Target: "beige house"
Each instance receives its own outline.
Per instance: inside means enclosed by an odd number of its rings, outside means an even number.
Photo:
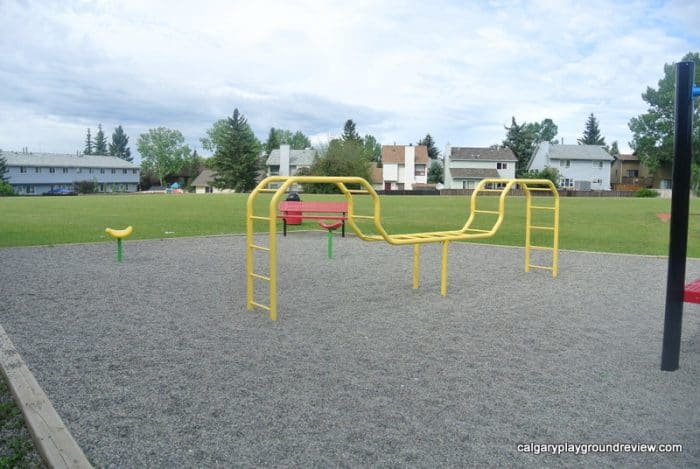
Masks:
[[[413,146],[395,145],[384,145],[381,150],[382,170],[382,182],[384,190],[413,190],[417,184],[427,184],[427,176],[429,159],[426,146],[422,145]]]
[[[223,189],[223,190],[213,187],[212,184],[216,176],[216,172],[209,169],[205,169],[199,174],[191,184],[195,189],[195,194],[218,193],[232,193],[236,191],[229,189]]]

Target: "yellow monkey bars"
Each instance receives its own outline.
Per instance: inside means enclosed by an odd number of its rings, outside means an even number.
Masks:
[[[246,246],[247,308],[257,307],[267,310],[271,320],[276,320],[277,306],[277,229],[278,205],[283,195],[295,184],[315,183],[320,184],[334,184],[345,197],[348,204],[347,223],[358,238],[367,241],[385,241],[394,245],[414,244],[413,288],[418,289],[420,244],[442,242],[441,283],[441,294],[446,296],[448,242],[492,237],[499,230],[505,215],[505,198],[513,187],[517,185],[524,191],[526,200],[525,255],[525,271],[535,268],[549,270],[555,278],[558,270],[559,200],[557,189],[551,181],[544,179],[484,179],[475,187],[470,200],[470,214],[463,227],[458,230],[389,235],[383,227],[381,221],[381,206],[379,196],[366,180],[358,177],[272,176],[265,179],[252,191],[247,200],[246,231],[247,239]],[[369,195],[372,199],[372,215],[357,215],[353,197],[358,194]],[[269,304],[264,304],[254,300],[254,285],[256,280],[269,283]],[[268,223],[268,245],[256,244],[254,237],[254,225],[255,221]],[[551,251],[551,265],[535,265],[531,263],[531,249]],[[479,195],[498,195],[498,210],[486,210],[479,208],[477,203]],[[255,272],[254,255],[257,250],[268,254],[268,275]],[[551,232],[552,246],[536,245],[532,244],[533,232]],[[256,199],[262,193],[273,193],[265,213],[256,212]],[[551,224],[533,224],[533,211],[552,213]],[[478,228],[475,222],[480,215],[497,217],[489,229]],[[376,234],[366,235],[358,224],[358,220],[371,220]],[[546,202],[547,197],[537,197],[537,204],[533,204],[533,194],[552,194],[550,205]]]

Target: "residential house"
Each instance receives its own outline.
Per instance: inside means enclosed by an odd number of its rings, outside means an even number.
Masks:
[[[457,147],[447,144],[444,155],[444,188],[449,189],[474,189],[482,179],[493,178],[514,178],[517,159],[513,152],[508,148]]]
[[[215,179],[217,174],[215,171],[208,169],[204,169],[193,181],[191,185],[195,190],[195,194],[222,193],[230,193],[235,192],[231,189],[220,189],[213,186],[213,183]]]
[[[417,184],[426,184],[428,171],[429,159],[426,145],[411,146],[397,145],[383,145],[381,151],[382,170],[383,190],[413,190]]]
[[[602,146],[592,145],[577,145],[551,144],[547,142],[542,142],[536,148],[528,166],[527,170],[542,170],[546,167],[556,168],[560,174],[560,187],[565,189],[584,190],[610,190],[611,163],[614,159]]]
[[[618,154],[611,166],[611,185],[614,190],[637,190],[641,188],[649,188],[653,186],[654,178],[646,166],[642,164],[636,155],[632,154]]]
[[[5,176],[17,194],[25,195],[42,194],[53,189],[72,189],[74,183],[84,181],[95,181],[97,192],[134,192],[138,190],[140,171],[139,165],[127,161],[116,157],[99,155],[82,155],[3,151],[2,156],[6,159],[8,171]]]
[[[266,162],[267,174],[269,176],[277,175],[282,176],[294,176],[298,169],[311,167],[317,154],[316,150],[309,148],[302,150],[292,150],[290,145],[281,145],[279,149],[272,150]]]

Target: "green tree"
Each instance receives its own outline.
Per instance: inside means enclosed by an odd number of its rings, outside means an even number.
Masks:
[[[586,122],[582,138],[577,140],[580,146],[583,144],[588,145],[596,145],[605,146],[605,139],[601,135],[598,122],[596,118],[592,112],[588,118]]]
[[[357,142],[361,142],[362,140],[356,130],[356,125],[352,119],[348,119],[344,125],[344,129],[342,137],[341,136],[342,140],[347,142],[352,141]]]
[[[297,131],[293,133],[289,130],[277,129],[273,127],[268,134],[268,138],[264,146],[264,151],[268,156],[274,150],[278,148],[283,144],[289,144],[291,149],[298,150],[302,150],[311,147],[311,143],[307,136],[302,131]]]
[[[516,176],[519,177],[525,172],[537,144],[541,142],[547,141],[551,143],[556,143],[555,137],[558,131],[557,127],[552,120],[548,118],[539,123],[527,123],[517,124],[515,117],[512,117],[512,122],[510,127],[504,127],[507,131],[506,138],[503,142],[503,146],[512,150],[518,160],[516,164]]]
[[[297,150],[302,150],[307,148],[311,148],[311,143],[307,136],[300,131],[296,131],[291,137],[288,142],[291,148]]]
[[[631,119],[628,125],[633,135],[630,145],[642,163],[646,165],[653,172],[662,167],[669,167],[673,160],[673,145],[675,101],[675,64],[664,64],[664,75],[658,82],[658,89],[649,88],[642,94],[642,98],[649,106],[646,113]],[[700,100],[695,99],[693,106],[692,146],[695,150],[692,165],[694,175],[700,174],[698,167],[700,163],[700,145]],[[695,84],[700,83],[700,53],[687,53],[681,61],[693,61],[695,65]],[[700,177],[694,176],[691,185],[697,189],[700,184]]]
[[[439,155],[439,151],[435,144],[434,140],[428,132],[424,138],[418,141],[418,145],[425,145],[427,148],[428,155],[432,160],[436,160]]]
[[[85,147],[83,152],[85,155],[89,155],[93,154],[93,150],[94,146],[91,135],[91,131],[89,127],[87,130],[87,134],[85,143]]]
[[[273,150],[279,148],[282,143],[280,136],[280,132],[276,128],[272,127],[269,132],[267,140],[264,147],[265,154],[269,156]]]
[[[256,179],[259,168],[259,160],[258,156],[261,146],[245,118],[236,107],[232,116],[215,122],[212,128],[207,131],[207,136],[201,140],[204,148],[213,152],[212,167],[218,173],[213,185],[219,188],[228,188],[240,192],[252,190],[256,184]]]
[[[141,167],[143,172],[155,175],[158,179],[161,186],[165,185],[166,178],[171,175],[176,174],[180,171],[186,158],[190,156],[190,148],[184,144],[185,139],[180,131],[161,127],[154,129],[149,129],[148,133],[141,134],[137,141],[137,148],[142,157]]]
[[[364,157],[370,161],[379,162],[381,159],[381,145],[379,144],[374,136],[368,134],[363,137],[363,151]]]
[[[613,141],[609,148],[606,144],[605,148],[608,153],[613,157],[617,157],[620,153],[617,141]]]
[[[541,170],[535,170],[525,171],[520,177],[524,178],[537,179],[548,179],[554,183],[556,187],[559,187],[560,180],[561,176],[558,169],[547,166]]]
[[[444,172],[443,165],[437,160],[432,160],[430,166],[428,170],[427,182],[431,184],[444,183]]]
[[[2,151],[0,148],[0,182],[6,182],[9,180],[5,175],[9,170],[7,166],[7,161],[2,155]]]
[[[99,155],[107,155],[107,143],[106,138],[100,123],[98,126],[98,131],[95,137],[94,154]]]
[[[115,130],[112,135],[112,141],[109,145],[109,153],[111,156],[115,156],[130,162],[134,161],[131,155],[130,149],[128,146],[129,139],[126,135],[121,125],[119,125]]]
[[[354,140],[334,139],[329,144],[325,156],[316,159],[308,173],[315,176],[354,176],[363,178],[368,181],[371,181],[371,177],[370,162],[367,158],[364,151],[364,146],[361,140]],[[305,184],[303,189],[307,192],[318,193],[333,193],[338,191],[335,186],[327,184]]]

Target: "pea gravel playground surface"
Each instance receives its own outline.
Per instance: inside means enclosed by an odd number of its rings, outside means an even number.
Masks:
[[[680,371],[659,371],[667,260],[663,258],[568,252],[561,253],[559,278],[553,279],[545,271],[523,272],[523,249],[454,243],[450,245],[448,295],[439,295],[440,247],[432,244],[421,249],[421,288],[411,290],[412,248],[335,237],[333,260],[326,259],[325,233],[311,232],[279,237],[279,319],[272,323],[265,312],[245,308],[245,238],[240,236],[124,242],[124,263],[116,264],[112,243],[0,249],[0,322],[91,463],[106,467],[331,467],[589,466],[700,467],[700,306],[685,305]],[[535,454],[518,452],[519,443],[682,444],[681,453],[643,453]],[[688,260],[688,279],[700,277],[700,260]]]

